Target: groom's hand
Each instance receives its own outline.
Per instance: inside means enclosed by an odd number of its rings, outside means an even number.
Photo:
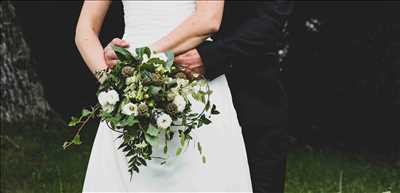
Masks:
[[[119,38],[114,38],[104,49],[104,58],[106,63],[109,68],[111,68],[118,63],[118,58],[116,54],[113,50],[111,46],[113,45],[116,46],[124,48],[128,48],[129,46],[128,42]]]
[[[174,61],[181,70],[185,72],[188,76],[197,78],[196,77],[196,73],[198,75],[203,75],[204,73],[204,66],[201,57],[196,49],[192,49],[175,57],[175,59]]]

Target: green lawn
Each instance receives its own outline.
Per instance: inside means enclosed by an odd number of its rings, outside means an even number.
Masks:
[[[287,193],[336,193],[340,192],[345,193],[381,193],[389,190],[393,193],[400,193],[400,166],[396,167],[394,163],[390,163],[383,161],[372,160],[364,155],[358,155],[341,153],[330,151],[292,150],[289,156],[287,175],[286,190]]]
[[[64,126],[52,126],[52,129],[30,130],[24,132],[16,131],[11,132],[4,128],[1,135],[1,176],[0,193],[80,193],[92,142],[96,129],[96,122],[89,127],[85,129],[82,136],[83,144],[65,152],[61,147],[66,136],[72,135]],[[289,155],[286,192],[291,193],[337,193],[340,189],[340,175],[343,174],[342,183],[342,193],[382,193],[390,186],[393,193],[400,192],[400,168],[382,161],[367,161],[366,157],[361,155],[352,155],[330,151],[323,152],[300,149],[291,151]]]

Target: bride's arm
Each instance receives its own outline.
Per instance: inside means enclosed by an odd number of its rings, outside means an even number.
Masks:
[[[77,24],[75,38],[75,42],[78,49],[85,62],[93,74],[94,73],[99,70],[102,70],[107,68],[103,53],[103,48],[99,40],[99,35],[105,16],[110,5],[111,1],[85,1],[83,4],[79,19]]]
[[[194,48],[214,33],[218,31],[221,23],[223,12],[224,4],[224,0],[210,1],[196,0],[196,9],[193,14],[188,17],[179,25],[175,29],[159,40],[154,43],[150,46],[153,50],[157,52],[171,50],[176,54],[178,54]]]

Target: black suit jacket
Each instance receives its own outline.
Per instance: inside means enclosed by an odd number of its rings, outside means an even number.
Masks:
[[[214,42],[205,42],[199,45],[197,49],[204,63],[206,72],[205,76],[209,79],[213,79],[222,74],[226,74],[231,90],[236,110],[237,110],[241,124],[258,124],[258,123],[270,125],[278,123],[286,119],[286,103],[285,95],[278,81],[278,77],[279,69],[277,57],[277,44],[282,38],[282,30],[285,20],[292,10],[292,3],[284,0],[277,0],[275,1],[226,1],[220,31],[213,36]]]

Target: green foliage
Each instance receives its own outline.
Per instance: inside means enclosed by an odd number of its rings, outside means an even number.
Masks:
[[[186,142],[189,143],[192,138],[191,133],[192,130],[211,123],[210,118],[212,114],[217,114],[216,106],[210,103],[210,96],[212,92],[206,80],[191,80],[185,78],[181,73],[179,83],[176,74],[179,73],[173,62],[175,56],[171,51],[155,54],[147,47],[137,48],[134,55],[124,48],[113,46],[113,49],[118,56],[119,62],[113,68],[104,70],[96,73],[102,80],[97,93],[100,103],[90,110],[84,109],[79,117],[71,119],[69,126],[79,126],[72,140],[65,142],[63,147],[66,148],[73,144],[77,145],[81,144],[80,135],[80,130],[84,127],[88,120],[96,116],[100,117],[114,131],[120,133],[119,138],[123,139],[123,143],[119,147],[125,154],[129,161],[128,165],[130,173],[139,172],[140,166],[147,165],[146,160],[151,160],[152,147],[158,145],[161,139],[159,135],[163,129],[165,132],[165,141],[164,152],[167,153],[168,147],[166,142],[172,140],[175,132],[169,129],[172,126],[178,126],[184,129],[179,129],[179,135],[181,146],[176,151],[177,156],[181,154]],[[191,101],[189,97],[205,105],[201,112],[192,112],[191,106]],[[181,96],[176,104],[173,102],[176,96]],[[203,154],[203,160],[206,160]],[[200,89],[193,89],[196,87]],[[178,111],[178,104],[180,107]]]

